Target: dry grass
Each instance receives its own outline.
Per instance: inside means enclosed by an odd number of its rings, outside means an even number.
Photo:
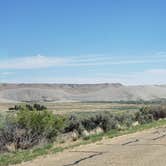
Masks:
[[[105,102],[104,103],[100,102],[95,103],[91,102],[86,103],[76,102],[64,102],[62,103],[46,103],[47,108],[50,110],[54,111],[56,113],[60,113],[64,114],[74,112],[90,112],[107,111],[115,112],[120,111],[126,111],[133,110],[131,111],[137,110],[143,105],[129,104],[120,104]]]
[[[143,106],[140,104],[122,104],[107,102],[82,102],[84,103],[78,102],[61,102],[57,103],[40,103],[44,105],[50,110],[54,112],[54,113],[63,114],[77,112],[90,112],[107,111],[115,112],[124,111],[135,111],[139,109],[139,108]],[[0,111],[7,111],[9,107],[12,107],[16,104],[12,103],[0,103]]]

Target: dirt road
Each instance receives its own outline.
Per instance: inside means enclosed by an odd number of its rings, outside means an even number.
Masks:
[[[67,150],[63,152],[58,154],[41,157],[33,161],[28,162],[20,164],[19,166],[166,166],[166,128],[162,127],[163,128],[153,129],[133,134],[131,134],[111,139],[106,139],[99,142],[74,148],[71,150]]]

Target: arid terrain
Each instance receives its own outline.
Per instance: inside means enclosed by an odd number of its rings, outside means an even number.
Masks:
[[[147,131],[144,131],[126,135],[111,139],[104,139],[99,142],[77,147],[76,148],[64,151],[55,155],[49,155],[44,157],[40,157],[36,160],[24,163],[17,165],[18,166],[57,166],[76,166],[74,165],[83,166],[165,166],[166,160],[165,156],[166,154],[166,127],[161,127],[156,129],[151,129]]]
[[[133,100],[149,100],[161,98],[166,98],[166,86],[164,85],[155,85],[133,86],[126,86],[118,83],[110,84],[104,83],[106,84],[0,84],[0,101],[1,103],[14,102],[29,102],[33,101],[40,102],[52,102],[75,101],[113,101],[126,100],[124,101]]]
[[[126,86],[119,84],[81,84],[83,85],[75,84],[0,84],[0,111],[7,111],[8,109],[16,104],[24,103],[28,104],[39,103],[45,105],[49,111],[53,111],[53,113],[69,115],[66,113],[81,113],[86,112],[88,116],[90,112],[100,113],[104,111],[116,113],[117,112],[131,113],[136,113],[143,107],[145,103],[141,103],[140,101],[146,102],[155,100],[164,99],[166,98],[166,86],[153,85],[149,86]],[[33,160],[17,165],[18,166],[76,166],[74,165],[83,166],[165,166],[166,161],[165,157],[166,153],[166,127],[161,127],[159,128],[146,130],[144,131],[126,135],[111,139],[105,137],[105,138],[100,141],[86,145],[83,145],[54,154],[44,155]],[[148,119],[145,114],[140,114],[144,119],[146,123],[149,123]],[[123,118],[125,118],[127,122],[130,122],[129,114]],[[136,119],[132,122],[138,122]],[[121,114],[113,114],[118,116]],[[109,114],[104,114],[108,117]],[[164,109],[163,105],[160,107]],[[161,116],[164,120],[165,114],[164,117]]]
[[[166,166],[166,0],[0,0],[0,166]]]

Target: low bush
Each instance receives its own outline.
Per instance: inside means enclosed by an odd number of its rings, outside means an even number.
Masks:
[[[63,135],[69,132],[75,136],[72,138],[76,139],[81,136],[89,138],[90,133],[95,133],[97,128],[103,132],[107,132],[113,130],[120,130],[128,128],[133,126],[133,123],[138,124],[143,124],[151,122],[155,120],[158,120],[162,118],[166,118],[166,107],[162,106],[158,106],[142,107],[139,111],[135,112],[128,112],[115,114],[109,112],[81,113],[68,114],[62,116],[58,115],[54,115],[53,113],[48,111],[43,107],[39,105],[22,105],[18,106],[14,106],[17,111],[10,112],[5,116],[0,115],[0,151],[12,151],[18,149],[26,149],[34,146],[42,142],[50,142],[54,141],[60,131]]]
[[[30,104],[15,105],[14,107],[10,107],[9,110],[19,111],[20,110],[25,110],[34,111],[35,110],[40,111],[47,110],[47,107],[43,106],[45,105],[36,104],[36,103],[32,105]]]
[[[145,107],[141,108],[139,112],[136,113],[136,120],[140,122],[142,124],[152,122],[153,120],[157,120],[161,119],[166,118],[166,107],[164,106],[148,106],[150,107]]]
[[[128,112],[126,113],[116,115],[116,120],[118,121],[119,125],[123,126],[128,127],[132,126],[133,122],[137,121],[135,119],[135,113],[130,113]]]
[[[84,114],[77,114],[71,115],[67,118],[67,122],[66,126],[65,131],[66,132],[74,131],[75,130],[81,135],[84,130],[90,131],[99,127],[104,130],[104,132],[110,131],[112,129],[118,129],[119,125],[125,125],[122,123],[126,123],[126,127],[127,125],[129,127],[132,123],[132,118],[127,116],[128,115],[116,115],[112,114],[109,112],[104,112],[100,113],[86,113],[86,115]],[[126,120],[125,118],[126,117]]]
[[[0,131],[0,138],[1,148],[4,150],[9,150],[8,146],[14,146],[14,149],[26,149],[38,144],[40,142],[44,140],[44,141],[48,142],[53,141],[56,136],[57,136],[58,132],[62,130],[64,122],[64,118],[60,116],[56,116],[52,113],[48,111],[39,111],[35,110],[31,111],[28,109],[22,109],[14,113],[9,113],[6,117],[5,125]]]
[[[67,116],[68,122],[65,129],[66,132],[73,131],[75,130],[81,135],[84,130],[90,131],[98,127],[99,127],[105,131],[103,132],[107,132],[113,129],[122,129],[130,127],[136,122],[139,124],[143,124],[153,122],[151,121],[158,120],[164,118],[166,118],[166,107],[162,106],[151,106],[147,107],[144,107],[140,108],[140,110],[136,112],[129,112],[117,114],[115,114],[108,112],[91,113],[77,114],[70,115],[68,118]]]
[[[0,129],[2,129],[4,127],[5,123],[5,115],[4,114],[0,114]]]

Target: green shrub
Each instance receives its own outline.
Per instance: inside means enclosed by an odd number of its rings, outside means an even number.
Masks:
[[[6,145],[14,144],[16,149],[26,149],[38,144],[43,141],[49,142],[54,140],[59,132],[69,132],[73,131],[79,135],[83,137],[83,132],[88,132],[99,127],[105,132],[118,129],[119,130],[132,126],[133,122],[137,121],[141,124],[152,122],[153,120],[157,120],[161,118],[166,118],[166,107],[162,106],[158,106],[144,107],[138,111],[133,113],[129,112],[114,114],[109,112],[81,113],[77,113],[69,115],[62,116],[58,115],[54,115],[53,113],[46,110],[43,106],[37,104],[35,105],[21,105],[13,107],[16,111],[11,112],[5,116],[0,115],[0,151],[8,150]]]
[[[132,126],[132,124],[135,120],[135,114],[134,113],[130,113],[129,112],[125,113],[116,115],[116,117],[115,117],[121,126],[125,126],[128,127]]]
[[[32,132],[30,133],[36,133],[39,135],[41,135],[47,138],[50,138],[57,135],[58,130],[59,130],[62,128],[63,124],[63,118],[59,117],[61,116],[56,116],[52,113],[48,111],[42,111],[40,112],[35,110],[35,111],[22,110],[18,112],[17,111],[16,119],[17,123],[20,128],[26,129],[30,131]]]
[[[4,128],[5,122],[5,115],[1,114],[0,115],[0,129]]]
[[[148,106],[150,107],[145,107],[141,108],[139,112],[136,113],[136,120],[138,120],[141,124],[146,123],[152,122],[154,120],[163,119],[161,118],[166,118],[166,107],[164,106]]]
[[[112,129],[116,129],[117,128],[119,123],[117,119],[116,119],[114,115],[108,112],[105,112],[101,113],[91,113],[79,114],[69,115],[71,116],[67,117],[68,121],[67,119],[66,125],[65,132],[68,132],[76,130],[79,134],[82,134],[82,130],[83,131],[85,130],[90,131],[98,127],[102,128],[105,132],[106,132]]]
[[[84,129],[80,120],[78,116],[74,115],[69,115],[71,116],[68,116],[66,121],[65,124],[65,132],[70,132],[76,130],[80,135]]]
[[[56,116],[51,112],[44,110],[46,111],[39,111],[35,110],[31,111],[25,109],[21,109],[23,110],[20,110],[15,113],[10,113],[6,118],[6,123],[4,128],[0,130],[0,139],[1,145],[5,146],[12,143],[14,144],[16,149],[26,149],[31,147],[37,144],[43,140],[47,141],[48,142],[53,141],[56,136],[57,136],[58,132],[62,130],[63,129],[64,119],[62,116]]]
[[[10,107],[9,110],[16,110],[14,111],[25,110],[34,111],[35,110],[40,111],[47,110],[47,107],[43,106],[45,105],[36,104],[36,103],[32,105],[30,104],[15,105],[14,107]]]

